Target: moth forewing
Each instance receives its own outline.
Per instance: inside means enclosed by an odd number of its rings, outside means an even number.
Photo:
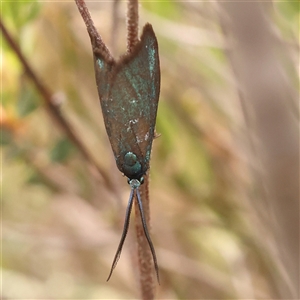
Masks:
[[[108,67],[101,68],[101,62],[97,61],[98,66],[101,71],[97,78],[107,80],[106,88],[102,88],[102,84],[98,84],[98,90],[101,101],[102,110],[107,131],[117,164],[119,170],[125,174],[124,169],[124,157],[128,152],[132,152],[136,155],[138,160],[142,167],[141,175],[145,174],[149,167],[149,163],[155,124],[159,94],[160,73],[157,41],[151,25],[145,25],[141,39],[130,54],[123,56],[117,63],[113,64],[107,63]],[[104,73],[109,77],[102,78]]]

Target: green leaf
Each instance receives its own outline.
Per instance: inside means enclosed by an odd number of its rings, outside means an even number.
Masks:
[[[67,160],[72,155],[74,151],[74,147],[72,143],[67,139],[65,138],[61,138],[56,144],[51,151],[50,156],[51,160],[54,162],[63,162]]]
[[[17,102],[17,107],[18,113],[20,117],[23,117],[29,114],[35,110],[39,105],[39,102],[36,96],[36,94],[34,90],[30,87],[26,86],[22,89],[21,90],[21,94]]]

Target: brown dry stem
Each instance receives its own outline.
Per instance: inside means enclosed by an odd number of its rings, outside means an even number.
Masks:
[[[127,51],[128,53],[132,52],[133,49],[137,43],[139,39],[138,36],[138,0],[130,0],[128,3],[127,22]]]

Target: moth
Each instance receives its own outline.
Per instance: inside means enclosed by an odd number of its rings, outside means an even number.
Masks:
[[[140,39],[131,52],[124,55],[116,62],[105,47],[93,47],[94,63],[97,87],[101,105],[105,126],[110,142],[118,169],[127,177],[131,190],[125,217],[125,221],[123,231],[119,245],[113,261],[110,273],[107,280],[109,280],[115,267],[120,257],[122,249],[128,230],[133,201],[136,196],[145,235],[151,251],[158,281],[159,277],[157,260],[154,248],[148,231],[143,209],[139,188],[143,181],[143,177],[149,168],[152,144],[155,133],[155,127],[160,88],[160,69],[158,47],[157,40],[151,24],[146,24],[144,28]]]

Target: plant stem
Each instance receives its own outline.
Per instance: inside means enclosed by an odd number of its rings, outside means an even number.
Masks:
[[[137,246],[138,256],[138,264],[140,280],[141,297],[145,300],[149,300],[154,299],[154,267],[152,261],[152,257],[150,249],[146,238],[144,232],[141,220],[140,219],[140,212],[138,206],[139,205],[135,205],[136,225]],[[129,53],[132,51],[139,40],[138,35],[138,0],[131,0],[128,2],[127,23],[127,52]],[[148,175],[144,175],[144,184],[141,185],[140,190],[143,207],[144,212],[147,224],[150,224],[149,195],[149,179]],[[151,227],[148,225],[149,231]]]
[[[137,244],[138,258],[138,264],[140,279],[140,283],[141,295],[142,299],[147,300],[154,299],[155,286],[154,285],[154,265],[153,265],[151,252],[146,238],[144,232],[140,216],[140,212],[138,206],[135,201],[135,215]],[[144,213],[148,227],[150,232],[150,220],[149,197],[149,176],[145,174],[144,179],[144,183],[140,187],[140,191],[143,207]]]
[[[138,0],[131,0],[128,2],[127,21],[127,52],[130,53],[133,49],[137,43],[139,39],[138,38]]]
[[[96,48],[100,50],[102,54],[106,54],[108,58],[109,58],[113,59],[108,49],[102,40],[102,39],[94,25],[93,21],[84,0],[75,0],[76,4],[81,15],[85,23],[88,33],[90,37],[93,50],[94,53]]]

